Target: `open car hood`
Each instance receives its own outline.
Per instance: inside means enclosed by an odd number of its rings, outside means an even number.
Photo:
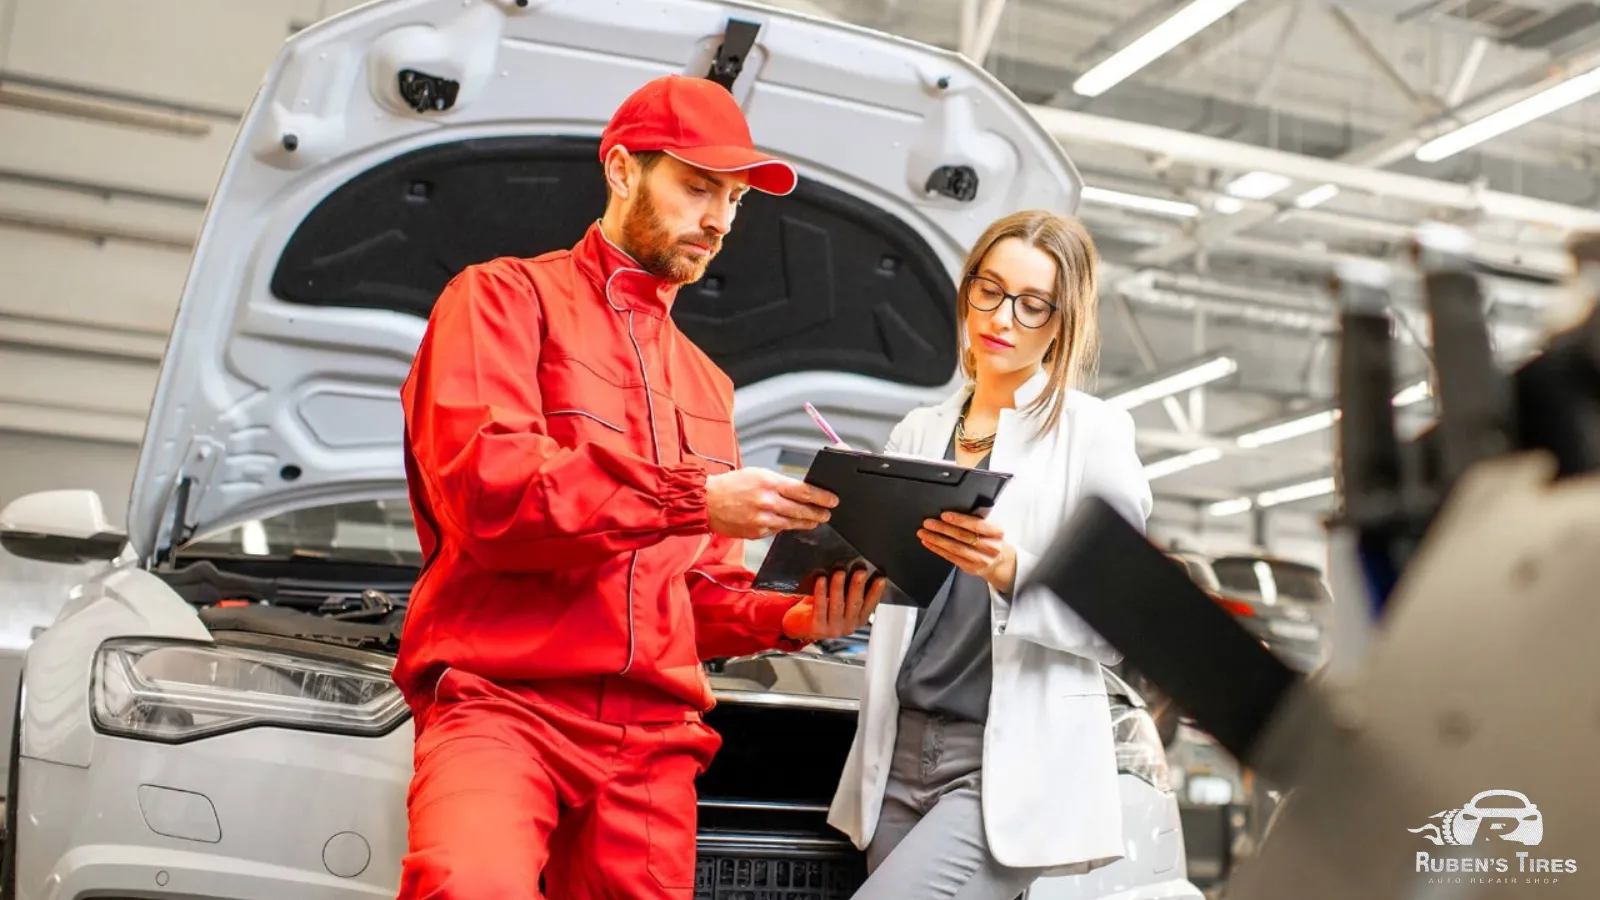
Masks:
[[[502,255],[528,256],[572,245],[604,208],[597,138],[620,100],[658,74],[738,70],[730,88],[747,112],[757,144],[794,162],[802,183],[788,198],[752,195],[708,277],[681,290],[674,320],[736,380],[738,424],[751,465],[799,465],[822,442],[800,407],[807,399],[828,413],[847,441],[878,447],[905,410],[946,393],[957,372],[953,277],[966,249],[992,219],[1022,207],[1075,211],[1081,182],[1064,152],[1000,83],[959,55],[849,25],[744,3],[688,0],[378,0],[303,30],[283,45],[243,123],[205,217],[157,387],[131,494],[129,536],[145,561],[194,535],[303,506],[394,496],[403,488],[401,385],[439,289],[464,266]]]

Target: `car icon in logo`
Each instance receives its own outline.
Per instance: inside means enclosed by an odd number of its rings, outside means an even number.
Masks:
[[[1472,845],[1480,835],[1489,840],[1496,838],[1532,846],[1540,844],[1543,836],[1543,815],[1526,795],[1516,791],[1491,790],[1477,793],[1465,807],[1442,811],[1430,817],[1432,821],[1418,828],[1408,829],[1411,833],[1422,834],[1423,838],[1437,845]]]

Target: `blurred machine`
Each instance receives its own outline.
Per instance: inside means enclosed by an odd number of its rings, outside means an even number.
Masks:
[[[1362,579],[1332,652],[1356,654],[1356,663],[1337,679],[1288,668],[1105,504],[1090,501],[1067,526],[1025,590],[1049,589],[1066,601],[1245,766],[1289,795],[1258,854],[1237,868],[1223,896],[1232,900],[1422,900],[1532,896],[1578,900],[1600,896],[1600,786],[1587,769],[1600,747],[1600,680],[1591,666],[1600,639],[1600,310],[1588,295],[1584,312],[1550,334],[1541,352],[1511,375],[1493,362],[1482,294],[1464,233],[1432,227],[1419,231],[1413,260],[1431,322],[1439,419],[1414,441],[1395,436],[1389,273],[1347,269],[1337,282],[1342,331],[1338,380],[1340,513],[1331,525],[1336,547],[1347,548]],[[1581,274],[1594,272],[1587,239],[1573,245]]]

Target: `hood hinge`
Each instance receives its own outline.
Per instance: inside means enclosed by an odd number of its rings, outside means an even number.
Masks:
[[[719,47],[705,77],[719,84],[731,92],[737,79],[762,27],[760,23],[729,18],[723,42]]]

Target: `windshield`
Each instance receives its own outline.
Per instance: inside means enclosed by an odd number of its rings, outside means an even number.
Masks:
[[[1224,557],[1212,561],[1212,569],[1220,587],[1225,592],[1259,598],[1262,603],[1271,604],[1281,599],[1318,603],[1327,599],[1327,592],[1319,571],[1314,567],[1277,560],[1269,560],[1256,557]]]
[[[189,541],[177,554],[180,558],[213,555],[236,555],[264,557],[307,555],[342,561],[421,566],[422,556],[409,503],[403,498],[343,503],[300,509],[256,520]]]

